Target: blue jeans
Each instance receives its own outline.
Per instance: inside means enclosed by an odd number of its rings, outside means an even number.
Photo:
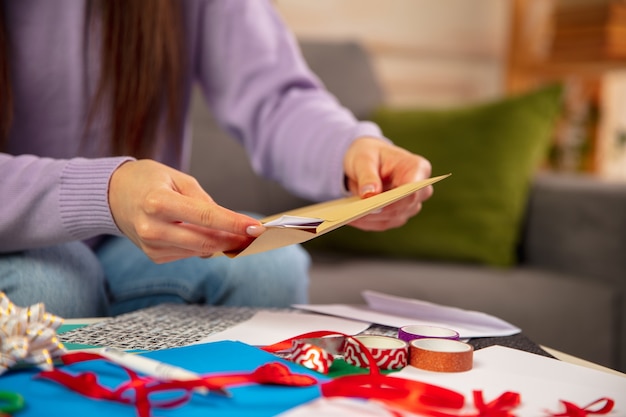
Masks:
[[[80,241],[56,246],[0,255],[0,289],[18,306],[26,306],[43,301],[47,311],[65,318],[116,315],[167,302],[236,306],[287,307],[294,303],[306,303],[308,299],[308,274],[311,258],[299,244],[264,253],[232,259],[223,256],[209,259],[191,258],[164,264],[155,264],[128,239],[121,237],[109,237],[94,251]]]

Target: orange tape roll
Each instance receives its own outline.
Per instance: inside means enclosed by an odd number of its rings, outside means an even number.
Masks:
[[[445,339],[425,338],[423,339],[415,339],[410,342],[409,355],[409,365],[413,366],[420,369],[439,372],[463,372],[472,369],[473,365],[473,347],[466,343],[455,340]]]

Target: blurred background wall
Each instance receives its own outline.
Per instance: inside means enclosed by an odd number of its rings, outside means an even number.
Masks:
[[[278,10],[299,38],[335,40],[356,39],[361,41],[370,52],[389,106],[441,108],[472,104],[530,90],[544,84],[556,81],[565,85],[564,115],[554,135],[554,149],[545,169],[586,173],[617,181],[626,181],[626,0],[385,0],[274,0]]]
[[[298,37],[320,39],[357,39],[362,41],[371,54],[386,95],[386,102],[395,107],[408,106],[440,107],[473,102],[498,96],[502,93],[504,85],[504,67],[508,39],[510,6],[508,0],[369,0],[276,0],[278,9]]]

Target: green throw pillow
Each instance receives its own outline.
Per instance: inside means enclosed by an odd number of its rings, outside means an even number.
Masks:
[[[374,115],[373,121],[379,124],[385,134],[398,145],[429,159],[433,167],[433,176],[452,172],[452,176],[434,185],[434,194],[423,206],[422,212],[402,227],[383,232],[366,232],[347,226],[310,241],[307,245],[313,248],[410,258],[482,263],[495,266],[510,266],[517,261],[516,250],[532,177],[547,155],[556,121],[561,109],[561,86],[553,85],[532,92],[477,106],[447,110],[404,110],[382,109]]]

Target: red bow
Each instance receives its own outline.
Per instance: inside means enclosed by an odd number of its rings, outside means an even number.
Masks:
[[[519,393],[509,392],[505,392],[497,398],[488,403],[484,402],[482,391],[473,391],[474,404],[478,411],[475,417],[513,417],[516,415],[511,411],[518,407],[521,401]]]
[[[561,400],[561,402],[565,407],[565,411],[561,413],[551,413],[550,416],[555,417],[586,417],[590,415],[602,415],[607,414],[614,408],[614,400],[604,397],[593,402],[582,408],[570,402]],[[591,407],[602,403],[605,403],[598,409],[591,409]]]

